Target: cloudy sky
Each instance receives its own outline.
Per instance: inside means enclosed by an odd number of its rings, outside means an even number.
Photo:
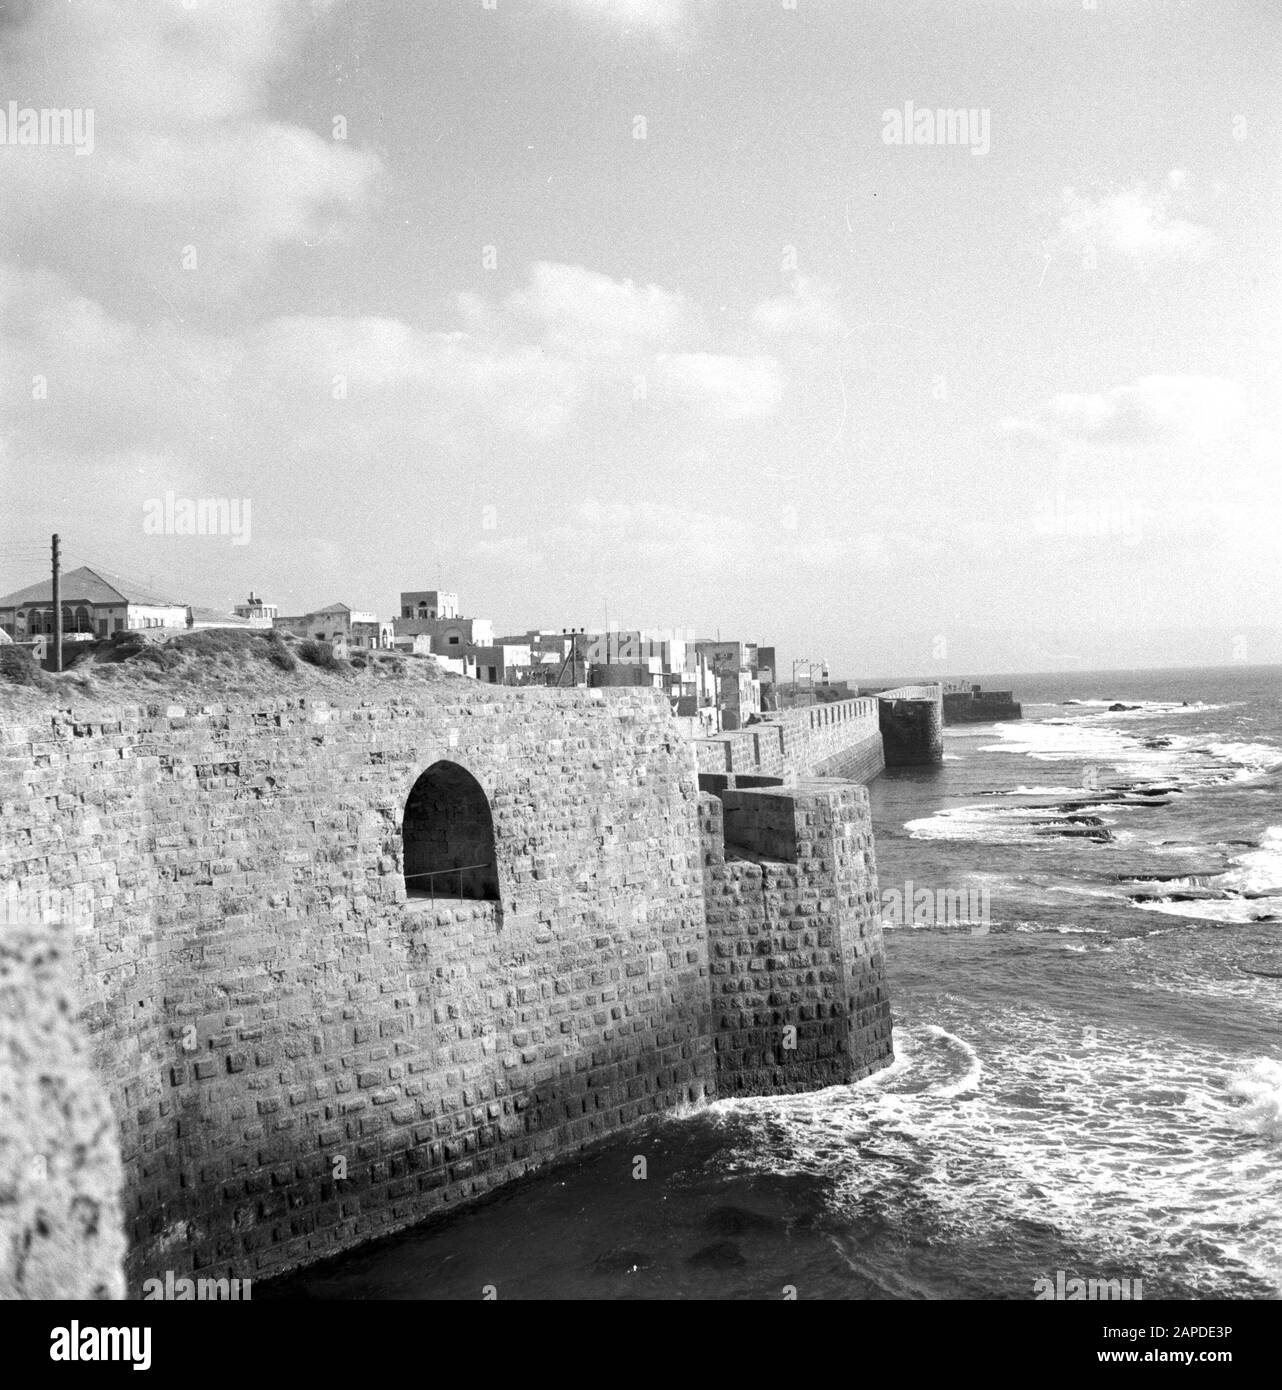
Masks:
[[[1280,659],[1282,272],[1282,9],[1270,0],[575,0],[37,0],[0,10],[0,379],[0,464],[6,482],[0,591],[40,577],[50,531],[62,533],[68,565],[93,560],[197,603],[228,607],[253,587],[290,613],[339,600],[391,614],[400,588],[450,587],[501,631],[618,621],[775,641],[782,657],[827,658],[836,674],[1045,670],[1064,665]],[[247,535],[153,535],[144,523],[164,497],[249,500]],[[93,149],[19,143],[9,104],[92,112]],[[935,110],[974,113],[937,132]]]

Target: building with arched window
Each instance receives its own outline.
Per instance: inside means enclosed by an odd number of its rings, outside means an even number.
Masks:
[[[431,620],[455,618],[459,616],[458,594],[439,591],[402,591],[400,595],[402,618]]]
[[[60,579],[63,627],[66,636],[87,635],[102,638],[119,631],[148,628],[187,628],[188,607],[105,570],[85,566],[65,573]],[[51,577],[0,598],[0,627],[17,642],[52,634],[54,630]]]

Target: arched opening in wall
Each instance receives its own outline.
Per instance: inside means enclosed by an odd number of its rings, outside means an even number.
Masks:
[[[492,815],[486,794],[477,780],[465,768],[449,761],[437,761],[418,777],[407,799],[402,826],[405,890],[409,900],[474,899],[498,901],[499,889]]]

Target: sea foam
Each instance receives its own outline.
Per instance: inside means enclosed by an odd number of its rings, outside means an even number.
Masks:
[[[1282,1141],[1282,1061],[1267,1058],[1257,1060],[1245,1071],[1233,1077],[1227,1087],[1229,1094],[1246,1102],[1236,1113],[1236,1123],[1244,1131],[1260,1135],[1273,1142]]]

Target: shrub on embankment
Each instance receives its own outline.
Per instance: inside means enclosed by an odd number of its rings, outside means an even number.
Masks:
[[[16,686],[23,686],[41,689],[53,688],[54,683],[41,669],[25,649],[6,645],[0,647],[0,683]]]
[[[125,693],[130,689],[153,694],[159,686],[176,694],[204,691],[219,695],[276,694],[298,693],[299,688],[321,690],[350,689],[357,681],[436,683],[451,677],[428,658],[381,650],[360,651],[351,662],[337,657],[330,643],[303,640],[272,630],[206,629],[173,633],[157,629],[121,632],[108,639],[64,646],[65,670],[61,673],[45,672],[24,649],[0,646],[0,687],[48,695],[64,692],[78,696]]]

